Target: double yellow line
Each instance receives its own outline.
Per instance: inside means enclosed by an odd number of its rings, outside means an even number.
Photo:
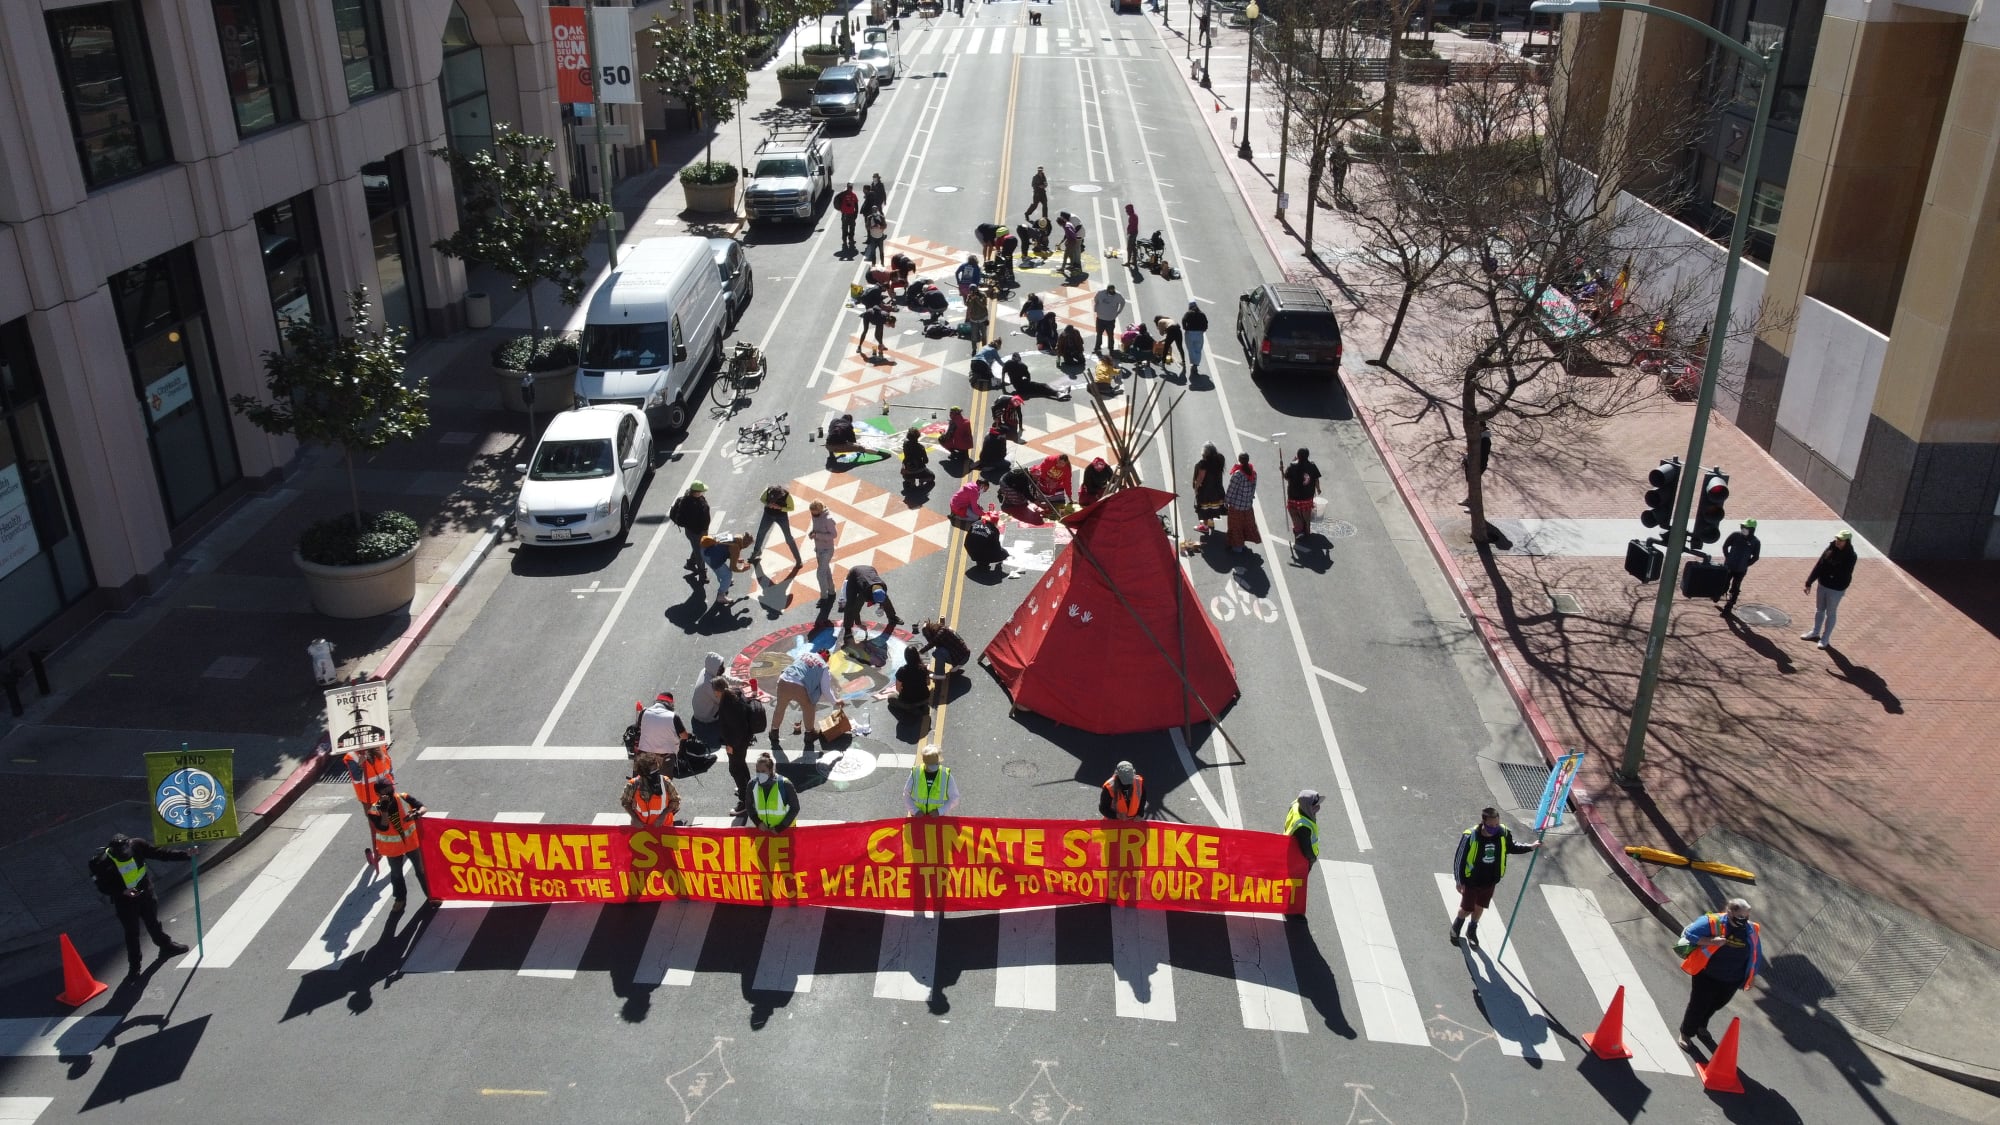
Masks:
[[[1009,91],[1006,102],[1005,126],[1000,154],[995,206],[995,222],[1005,224],[1007,214],[1022,57],[1015,54],[1012,63]],[[965,530],[954,526],[946,547],[947,559],[939,612],[940,620],[955,627],[962,607],[967,566],[964,548]],[[990,388],[975,387],[966,413],[975,434],[975,451],[983,436],[977,427],[989,408]],[[941,697],[934,710],[927,746],[940,747],[949,704]],[[989,333],[999,321],[996,310],[989,320]]]

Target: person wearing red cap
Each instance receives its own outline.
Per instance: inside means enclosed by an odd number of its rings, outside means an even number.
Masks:
[[[688,731],[676,712],[672,693],[661,692],[655,700],[641,711],[638,723],[639,730],[633,756],[647,753],[658,755],[664,762],[671,763],[677,760],[681,744],[688,738]]]

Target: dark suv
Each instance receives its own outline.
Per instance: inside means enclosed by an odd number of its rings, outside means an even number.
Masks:
[[[1314,287],[1292,284],[1261,285],[1239,298],[1236,329],[1255,378],[1273,372],[1295,372],[1338,377],[1342,353],[1342,337],[1336,315],[1324,296]]]

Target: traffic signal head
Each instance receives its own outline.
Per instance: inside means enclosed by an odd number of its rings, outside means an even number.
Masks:
[[[1721,538],[1721,526],[1725,516],[1725,505],[1729,494],[1727,474],[1718,469],[1709,469],[1704,477],[1700,492],[1696,500],[1695,513],[1690,534],[1691,542],[1698,544],[1713,543]]]
[[[1640,516],[1641,522],[1649,528],[1666,528],[1671,524],[1682,468],[1678,459],[1666,459],[1649,476],[1650,490],[1645,493],[1646,510]]]

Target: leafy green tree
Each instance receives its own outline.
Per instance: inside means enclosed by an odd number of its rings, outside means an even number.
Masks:
[[[347,293],[349,326],[345,333],[302,321],[288,321],[283,331],[284,350],[263,353],[269,401],[242,394],[231,397],[232,409],[265,433],[340,448],[346,465],[355,527],[365,527],[352,463],[355,450],[376,451],[395,441],[412,439],[429,425],[427,380],[405,381],[406,331],[393,326],[376,327],[369,316],[370,304],[365,287]]]
[[[657,16],[645,33],[651,39],[659,62],[643,76],[661,91],[695,110],[705,126],[718,126],[732,120],[738,104],[748,96],[747,69],[743,61],[746,37],[737,33],[723,17],[697,12],[690,20],[669,24]],[[712,132],[703,161],[712,163]]]
[[[535,282],[548,281],[558,286],[564,304],[575,306],[581,299],[588,262],[584,252],[595,230],[611,214],[608,205],[575,196],[560,182],[550,156],[556,142],[497,124],[492,149],[471,154],[440,148],[430,154],[451,164],[461,201],[462,223],[454,234],[433,243],[434,249],[468,263],[484,264],[510,277],[527,295],[531,328],[538,337],[542,329],[534,294]]]

